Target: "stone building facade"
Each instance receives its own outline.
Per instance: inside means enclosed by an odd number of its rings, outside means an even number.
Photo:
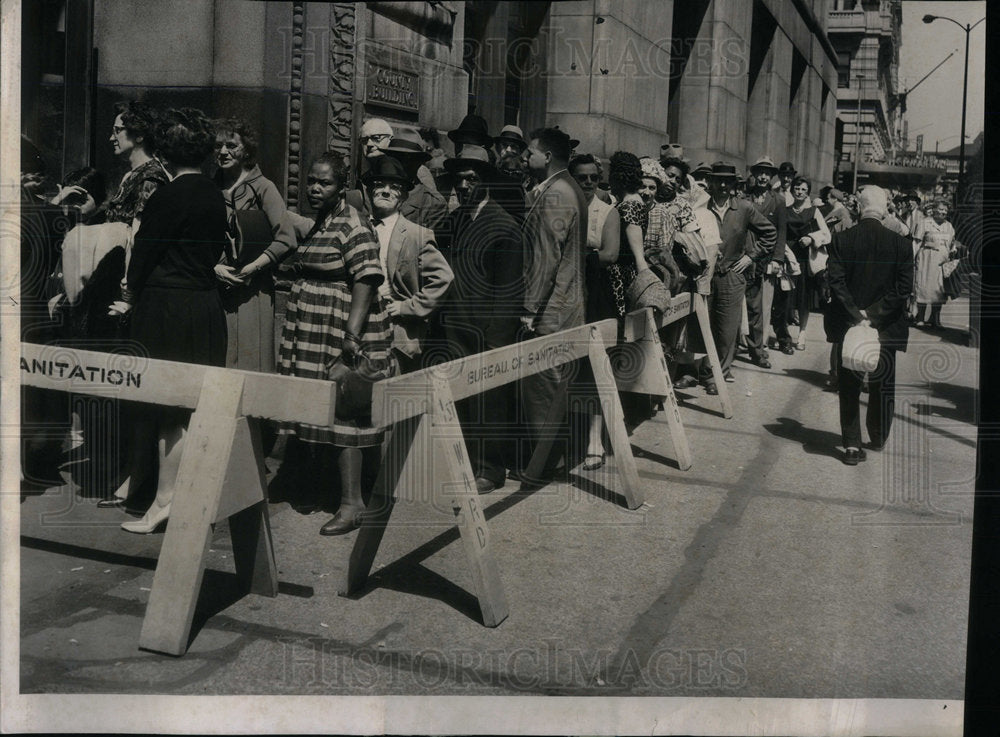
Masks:
[[[23,128],[63,171],[88,163],[111,173],[118,166],[107,142],[117,100],[142,98],[160,104],[197,106],[214,116],[238,115],[255,123],[261,133],[260,167],[297,206],[305,163],[324,148],[335,148],[357,159],[354,143],[363,118],[376,115],[395,123],[449,131],[471,110],[486,117],[492,132],[511,122],[528,131],[543,124],[557,125],[581,140],[580,148],[605,157],[619,149],[654,155],[665,141],[681,142],[692,162],[727,159],[742,167],[761,155],[792,162],[820,185],[833,177],[838,59],[824,29],[830,0],[573,0],[560,2],[424,1],[351,3],[226,0],[44,0],[43,12],[25,14]]]
[[[835,147],[838,183],[849,188],[853,187],[855,163],[857,158],[858,187],[867,182],[883,183],[900,174],[894,161],[901,143],[900,136],[902,120],[898,81],[899,51],[902,43],[901,20],[901,0],[834,0],[829,11],[827,27],[830,40],[837,52],[838,74],[837,133]],[[932,174],[925,172],[917,177],[922,181]],[[917,175],[912,166],[905,174]]]

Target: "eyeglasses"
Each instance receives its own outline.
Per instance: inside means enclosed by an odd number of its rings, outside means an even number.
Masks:
[[[579,182],[600,182],[601,176],[598,174],[578,174],[573,177]]]
[[[377,135],[364,136],[360,138],[363,143],[370,141],[377,143],[381,143],[388,140],[392,137],[387,134],[375,134]]]
[[[374,190],[382,188],[388,188],[396,192],[401,192],[404,186],[400,183],[395,181],[380,180],[376,179],[371,181],[371,188]]]

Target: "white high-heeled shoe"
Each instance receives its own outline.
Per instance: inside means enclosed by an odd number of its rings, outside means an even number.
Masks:
[[[154,532],[162,525],[166,525],[170,510],[170,503],[160,507],[155,500],[153,504],[142,518],[138,520],[129,520],[121,524],[121,529],[132,533],[141,534],[149,534]]]

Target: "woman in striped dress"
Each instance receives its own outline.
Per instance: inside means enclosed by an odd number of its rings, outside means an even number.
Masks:
[[[290,259],[289,265],[297,276],[289,295],[279,351],[278,368],[280,374],[328,380],[334,367],[341,362],[349,364],[363,352],[370,360],[391,365],[391,325],[376,292],[384,277],[379,258],[379,245],[364,216],[343,199],[348,172],[342,157],[329,151],[315,159],[307,179],[307,198],[317,212],[315,223]],[[369,464],[377,458],[385,430],[372,425],[370,418],[349,421],[338,418],[331,427],[297,424],[283,424],[282,432],[296,436],[299,442],[329,448],[336,457],[341,479],[341,505],[334,516],[319,531],[325,535],[345,534],[359,526],[364,507],[362,496],[362,449],[372,448]]]

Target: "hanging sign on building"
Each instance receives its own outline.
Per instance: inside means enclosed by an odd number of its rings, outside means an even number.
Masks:
[[[365,86],[365,103],[411,112],[418,113],[419,87],[419,80],[418,75],[386,67],[370,62],[367,66],[367,72]]]

